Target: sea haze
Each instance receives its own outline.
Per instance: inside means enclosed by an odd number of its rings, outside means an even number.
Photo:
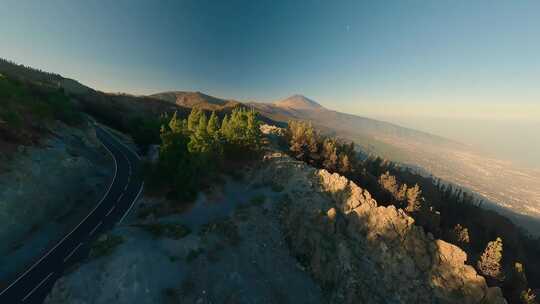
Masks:
[[[505,119],[501,120],[491,119],[426,117],[408,117],[386,116],[378,116],[374,118],[394,123],[400,125],[442,136],[471,146],[471,148],[478,150],[486,155],[512,161],[516,165],[522,167],[527,167],[531,169],[540,170],[540,138],[538,132],[540,129],[540,119],[537,121],[531,120]]]

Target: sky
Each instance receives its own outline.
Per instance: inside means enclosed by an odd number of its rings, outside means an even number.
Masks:
[[[196,90],[217,96],[241,100],[272,101],[294,94],[303,94],[332,109],[394,121],[410,126],[422,119],[520,121],[534,124],[540,121],[540,1],[358,1],[234,1],[124,1],[70,1],[66,0],[36,1],[3,0],[0,15],[0,56],[27,65],[58,73],[104,91],[146,94],[169,90]],[[426,131],[435,130],[433,124],[421,127]]]

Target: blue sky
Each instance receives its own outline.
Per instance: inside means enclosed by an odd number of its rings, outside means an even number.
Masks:
[[[354,113],[375,116],[415,115],[434,116],[439,115],[505,117],[540,119],[540,32],[540,1],[222,1],[50,1],[23,1],[5,0],[0,13],[0,56],[76,79],[100,90],[143,94],[169,90],[198,90],[219,96],[244,100],[272,101],[298,92],[319,101],[327,107]]]

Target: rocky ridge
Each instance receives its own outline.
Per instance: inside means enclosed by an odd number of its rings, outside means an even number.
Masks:
[[[292,252],[312,275],[329,293],[330,303],[506,303],[499,288],[488,288],[485,279],[476,272],[474,268],[466,264],[467,254],[458,247],[433,237],[414,224],[414,220],[399,209],[379,206],[369,193],[344,177],[324,170],[317,170],[280,153],[273,153],[265,157],[266,164],[260,173],[263,183],[280,184],[288,195],[288,203],[284,204],[281,215],[285,235]]]

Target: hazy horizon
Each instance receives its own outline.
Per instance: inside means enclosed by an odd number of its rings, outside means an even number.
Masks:
[[[144,1],[114,1],[70,2],[55,0],[44,7],[40,1],[23,1],[7,0],[5,6],[10,8],[0,12],[1,57],[69,77],[102,91],[147,94],[172,90],[201,91],[215,96],[243,100],[270,101],[297,93],[303,94],[332,109],[370,117],[393,117],[389,121],[467,142],[476,141],[482,148],[517,159],[521,150],[528,163],[537,163],[538,145],[528,136],[520,136],[519,132],[535,126],[540,119],[540,38],[539,2],[475,1],[430,2],[416,1],[387,3],[352,1],[335,3],[314,1],[286,1],[258,2],[237,0],[225,2],[189,1],[152,3]],[[506,151],[508,144],[497,145],[497,132],[516,148],[512,152]],[[478,121],[466,128],[452,121]],[[526,127],[511,128],[511,121],[524,123]],[[484,131],[479,129],[480,121],[491,121]]]
[[[460,142],[471,147],[477,151],[485,153],[486,157],[493,157],[510,161],[520,167],[528,167],[536,170],[540,170],[540,142],[538,139],[538,130],[540,130],[540,122],[531,121],[509,120],[492,120],[469,118],[412,117],[378,116],[369,116],[369,117],[425,132]]]

